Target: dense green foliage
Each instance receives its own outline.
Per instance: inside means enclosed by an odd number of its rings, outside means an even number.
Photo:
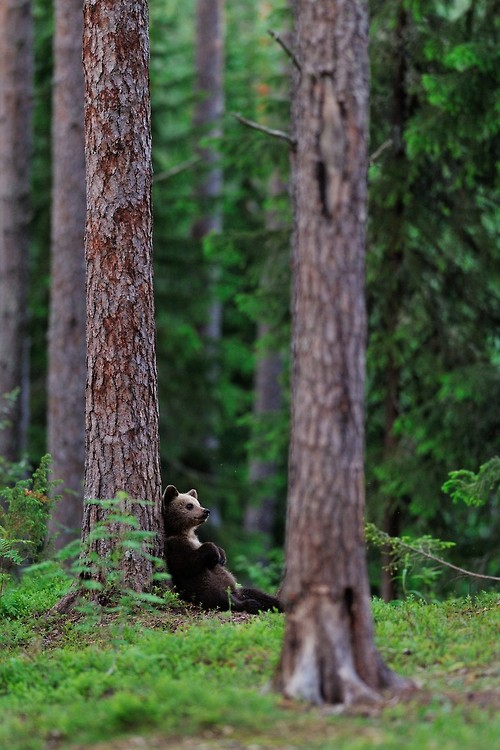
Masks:
[[[2,465],[6,475],[0,483],[0,592],[2,591],[7,573],[14,567],[28,560],[32,562],[37,561],[43,552],[46,545],[47,535],[47,527],[51,508],[58,498],[54,493],[57,482],[49,480],[50,456],[46,455],[41,459],[40,465],[34,472],[32,477],[19,479],[9,486],[6,481],[15,477],[25,470],[25,465]]]
[[[378,645],[385,659],[402,673],[417,677],[421,690],[408,699],[364,716],[330,716],[283,703],[277,695],[263,690],[272,678],[282,641],[283,617],[277,613],[259,617],[203,614],[171,602],[169,610],[128,611],[125,617],[103,613],[97,622],[84,617],[47,617],[47,610],[67,589],[69,580],[57,565],[48,562],[26,571],[21,584],[12,585],[0,599],[0,746],[14,750],[40,750],[47,747],[91,746],[95,742],[129,735],[150,737],[150,747],[165,746],[168,739],[193,736],[222,748],[229,739],[244,749],[252,744],[265,747],[338,748],[370,748],[375,740],[385,748],[400,748],[402,731],[409,750],[435,746],[438,737],[441,748],[461,750],[492,746],[499,730],[493,662],[499,623],[498,607],[492,595],[428,605],[409,600],[387,606],[378,600],[373,603]]]
[[[479,468],[477,475],[470,471],[464,470],[451,472],[449,480],[443,485],[443,491],[450,495],[455,502],[464,502],[468,505],[478,506],[483,505],[493,499],[497,500],[500,489],[500,457],[495,457]]]
[[[379,525],[388,514],[397,514],[401,533],[438,536],[455,542],[454,561],[498,576],[498,492],[481,505],[455,504],[440,488],[451,471],[475,472],[498,452],[500,386],[497,169],[499,65],[498,25],[494,0],[407,0],[397,4],[371,0],[371,151],[378,154],[370,168],[369,242],[367,256],[369,331],[367,399],[367,492],[370,518]],[[285,36],[291,24],[288,2],[226,4],[225,105],[222,139],[210,145],[218,150],[224,167],[224,189],[220,204],[224,231],[201,242],[191,236],[193,222],[206,208],[195,195],[204,168],[196,159],[196,146],[207,137],[192,126],[194,97],[194,1],[151,0],[151,80],[153,123],[155,269],[163,478],[185,489],[195,485],[207,505],[217,509],[222,544],[251,562],[262,554],[262,540],[250,538],[241,529],[246,504],[272,495],[275,510],[274,535],[264,546],[282,546],[287,476],[289,295],[291,213],[288,193],[289,151],[286,143],[241,126],[230,114],[236,111],[266,126],[289,131],[289,58],[267,33],[270,27]],[[52,12],[50,4],[35,0],[36,75],[33,167],[30,317],[31,359],[31,412],[29,459],[35,466],[45,452],[46,356],[49,275],[50,119]],[[282,354],[282,409],[256,419],[253,413],[255,366],[266,346]],[[206,342],[205,322],[215,295],[223,306],[222,338],[217,342]],[[251,485],[248,468],[255,457],[274,462],[275,474],[263,484]],[[270,326],[264,343],[256,338],[260,321]],[[376,586],[379,564],[374,559],[372,583]],[[281,190],[271,189],[273,179],[281,184]]]
[[[499,339],[500,301],[498,278],[498,221],[496,145],[499,137],[498,106],[499,64],[494,2],[437,3],[428,1],[403,3],[374,3],[372,21],[372,139],[376,146],[391,137],[392,144],[371,168],[370,243],[368,259],[369,317],[367,447],[370,509],[375,520],[387,509],[400,515],[400,525],[420,533],[427,531],[457,541],[456,556],[477,569],[498,573],[497,524],[498,493],[480,510],[454,506],[441,495],[442,478],[453,469],[475,470],[498,452],[499,411],[491,407],[500,399]]]

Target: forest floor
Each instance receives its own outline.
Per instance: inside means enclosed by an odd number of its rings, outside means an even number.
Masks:
[[[500,623],[500,598],[490,593],[470,598],[429,604],[411,599],[388,604],[373,600],[377,644],[385,660],[397,671],[413,678],[418,689],[404,696],[386,696],[382,705],[340,713],[286,700],[269,689],[279,656],[283,632],[283,616],[276,613],[257,616],[221,613],[208,614],[179,604],[169,595],[165,608],[133,610],[122,606],[108,611],[93,611],[53,617],[50,608],[65,591],[69,582],[50,564],[27,575],[0,595],[0,750],[161,750],[173,747],[182,750],[365,750],[375,747],[391,750],[471,750],[500,748],[500,665],[498,658]]]
[[[378,747],[398,750],[402,747],[429,748],[468,748],[476,750],[485,747],[481,743],[482,730],[467,732],[460,730],[463,720],[472,727],[483,722],[493,722],[487,733],[493,739],[487,750],[500,747],[498,740],[498,712],[500,708],[500,684],[497,689],[469,692],[465,695],[454,692],[417,691],[410,699],[391,699],[377,709],[352,711],[332,718],[332,711],[293,706],[285,700],[279,703],[288,715],[264,732],[244,730],[229,724],[187,737],[180,735],[172,737],[161,734],[138,734],[92,745],[93,750],[163,750],[167,749],[190,750],[300,750],[329,750]],[[420,730],[411,742],[406,735],[415,732],[415,726],[421,723],[426,724],[426,732]],[[405,711],[404,716],[397,717],[389,710],[397,705]],[[464,682],[475,680],[475,675],[463,670]],[[460,715],[458,730],[451,731],[454,717]],[[86,750],[89,745],[74,745],[74,750]],[[288,716],[291,709],[294,717]],[[445,713],[449,718],[443,720]]]

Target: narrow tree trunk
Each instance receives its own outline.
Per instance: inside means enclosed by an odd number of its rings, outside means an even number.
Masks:
[[[58,492],[63,496],[53,511],[50,529],[55,535],[55,547],[60,548],[80,535],[83,505],[84,434],[85,394],[85,270],[84,247],[85,213],[84,96],[82,57],[83,14],[81,0],[55,0],[54,72],[52,132],[53,153],[51,300],[49,334],[48,410],[48,450],[52,457],[52,471],[54,478],[63,480]]]
[[[267,349],[262,352],[257,361],[254,389],[255,396],[253,413],[256,420],[279,410],[282,403],[282,394],[280,382],[280,377],[282,370],[282,361],[279,353]],[[249,532],[256,532],[264,534],[270,539],[274,528],[275,500],[273,496],[268,494],[261,498],[258,504],[250,502],[246,509],[244,523],[245,530]],[[249,481],[251,486],[258,486],[276,474],[276,466],[274,461],[265,459],[257,452],[251,459],[249,469]],[[257,342],[262,341],[269,335],[269,325],[261,321],[258,326]]]
[[[196,12],[195,65],[196,74],[195,89],[197,97],[194,114],[193,124],[203,137],[220,138],[222,134],[222,119],[224,104],[223,77],[223,0],[197,0]],[[202,207],[202,215],[197,218],[192,230],[193,237],[200,240],[211,231],[221,232],[222,219],[219,202],[221,197],[223,173],[219,155],[214,149],[205,146],[198,149],[204,169],[203,177],[197,189],[197,196]],[[215,333],[220,333],[216,326]]]
[[[85,499],[111,499],[122,489],[135,501],[150,501],[150,506],[133,503],[131,507],[139,522],[139,529],[157,534],[151,550],[159,556],[163,547],[160,505],[161,488],[159,462],[158,409],[152,265],[151,187],[152,180],[150,119],[148,14],[146,0],[127,2],[85,0],[83,54],[85,77],[85,139],[87,174],[87,216],[85,242],[87,269],[87,359]],[[121,562],[126,586],[142,591],[151,582],[152,564],[143,554],[130,550]],[[104,512],[100,506],[87,504],[84,509],[82,535],[84,543]],[[90,548],[105,558],[113,546],[113,540],[92,540]]]
[[[27,423],[28,351],[26,328],[28,250],[30,214],[29,208],[33,66],[33,38],[31,4],[30,0],[5,0],[0,5],[0,398],[18,389],[17,397],[8,415],[8,423],[0,432],[0,455],[11,461],[18,460],[25,444]]]
[[[402,284],[401,275],[404,256],[404,239],[405,207],[403,195],[400,195],[394,206],[391,224],[393,228],[387,259],[391,288],[386,290],[387,307],[385,311],[384,320],[387,334],[385,338],[388,343],[386,373],[384,460],[392,459],[398,449],[398,440],[395,434],[395,426],[399,413],[400,368],[397,363],[394,348],[394,342],[399,321],[402,302]],[[396,162],[402,191],[405,189],[405,177],[408,168],[404,138],[404,132],[408,113],[407,96],[407,12],[402,1],[397,12],[396,35],[395,72],[393,87],[392,132]],[[402,511],[400,501],[390,497],[385,499],[382,523],[382,529],[391,536],[401,536]],[[391,570],[391,549],[382,551],[381,594],[384,601],[389,602],[397,597],[397,583]]]
[[[393,353],[389,351],[386,369],[386,379],[384,457],[387,461],[393,456],[397,446],[396,436],[394,432],[395,423],[398,415],[399,393],[399,369],[396,365]],[[393,560],[391,547],[383,549],[381,557],[382,565],[380,584],[381,597],[386,603],[397,597],[397,585],[391,565]],[[383,511],[382,530],[392,537],[400,535],[400,524],[401,516],[399,507],[393,498],[386,498]],[[393,326],[396,321],[394,317],[387,325]],[[399,265],[393,270],[397,274],[399,270]],[[397,315],[397,309],[392,312]]]
[[[196,75],[195,89],[198,97],[195,108],[193,124],[203,137],[220,138],[222,134],[222,119],[224,104],[223,77],[223,0],[197,0],[196,13],[195,63]],[[202,160],[203,175],[196,192],[202,212],[193,225],[192,236],[200,240],[211,232],[221,233],[222,227],[221,201],[223,174],[219,154],[212,148],[201,146],[198,150]],[[209,340],[216,341],[220,340],[222,311],[220,302],[214,299],[210,305],[209,318],[206,328],[206,335]],[[216,269],[211,269],[212,274],[216,279],[217,273]]]
[[[256,343],[258,348],[254,387],[254,402],[253,413],[256,420],[279,411],[282,406],[282,391],[280,379],[283,367],[280,353],[271,349],[266,345],[259,349],[269,336],[271,329],[263,310],[262,319],[258,322]],[[275,520],[276,502],[272,495],[260,496],[258,504],[250,502],[246,509],[244,523],[245,531],[264,533],[270,542]],[[249,474],[250,485],[258,485],[272,478],[276,474],[277,468],[274,460],[265,460],[259,450],[258,442],[250,459]],[[274,261],[272,254],[264,263],[260,280],[260,287],[265,296],[275,293],[270,283],[273,275],[270,271],[270,266]],[[276,170],[269,181],[269,198],[275,199],[284,192],[285,186]],[[283,220],[276,211],[269,210],[266,216],[266,228],[271,232],[284,228]],[[251,498],[255,494],[251,491]]]
[[[364,505],[364,386],[365,350],[364,253],[365,236],[368,102],[367,5],[359,0],[295,0],[295,14],[298,54],[302,70],[294,101],[294,115],[298,147],[294,169],[296,223],[294,239],[292,421],[286,551],[286,574],[282,595],[287,614],[285,636],[276,685],[287,695],[317,703],[347,704],[377,699],[379,689],[405,685],[382,661],[375,647],[363,533]]]

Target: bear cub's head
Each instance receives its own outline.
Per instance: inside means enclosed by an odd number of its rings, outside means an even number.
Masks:
[[[167,536],[171,536],[188,532],[205,522],[210,514],[210,510],[202,507],[197,498],[197,493],[195,489],[191,489],[186,493],[179,493],[176,487],[172,485],[168,485],[163,495],[163,502],[162,506],[164,523]]]

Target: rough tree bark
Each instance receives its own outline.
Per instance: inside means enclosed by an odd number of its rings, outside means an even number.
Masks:
[[[24,444],[27,426],[28,384],[28,346],[26,330],[26,308],[30,211],[29,206],[33,67],[32,14],[30,1],[6,0],[0,4],[0,334],[0,397],[19,388],[17,397],[8,413],[8,423],[0,432],[0,455],[11,461],[18,460]]]
[[[287,695],[315,703],[344,704],[377,700],[382,687],[400,688],[406,683],[386,666],[375,648],[363,532],[364,504],[364,386],[365,350],[364,251],[365,240],[368,102],[367,12],[364,0],[296,0],[294,5],[297,53],[302,67],[294,98],[294,117],[298,147],[294,167],[295,228],[293,270],[293,331],[292,424],[286,551],[286,575],[281,595],[287,612],[285,636],[276,685]]]
[[[83,504],[85,381],[85,270],[84,247],[85,214],[84,87],[82,60],[83,17],[81,0],[55,0],[54,65],[52,135],[53,149],[51,296],[49,331],[48,398],[48,450],[52,457],[52,473],[54,478],[63,480],[58,490],[63,497],[53,510],[50,529],[55,536],[54,545],[58,549],[80,535]]]
[[[122,489],[134,500],[151,501],[151,505],[132,503],[132,510],[139,522],[139,529],[157,534],[151,551],[159,556],[163,546],[161,516],[161,486],[159,462],[158,410],[152,265],[151,186],[152,178],[149,79],[148,1],[85,0],[83,50],[85,81],[85,144],[87,175],[87,215],[85,239],[87,274],[87,358],[85,499],[109,499]],[[121,562],[125,585],[137,591],[147,588],[151,581],[152,563],[139,553],[130,550]],[[95,525],[104,515],[99,505],[85,504],[81,538],[85,542]],[[113,544],[112,539],[92,541],[91,549],[106,558]]]

